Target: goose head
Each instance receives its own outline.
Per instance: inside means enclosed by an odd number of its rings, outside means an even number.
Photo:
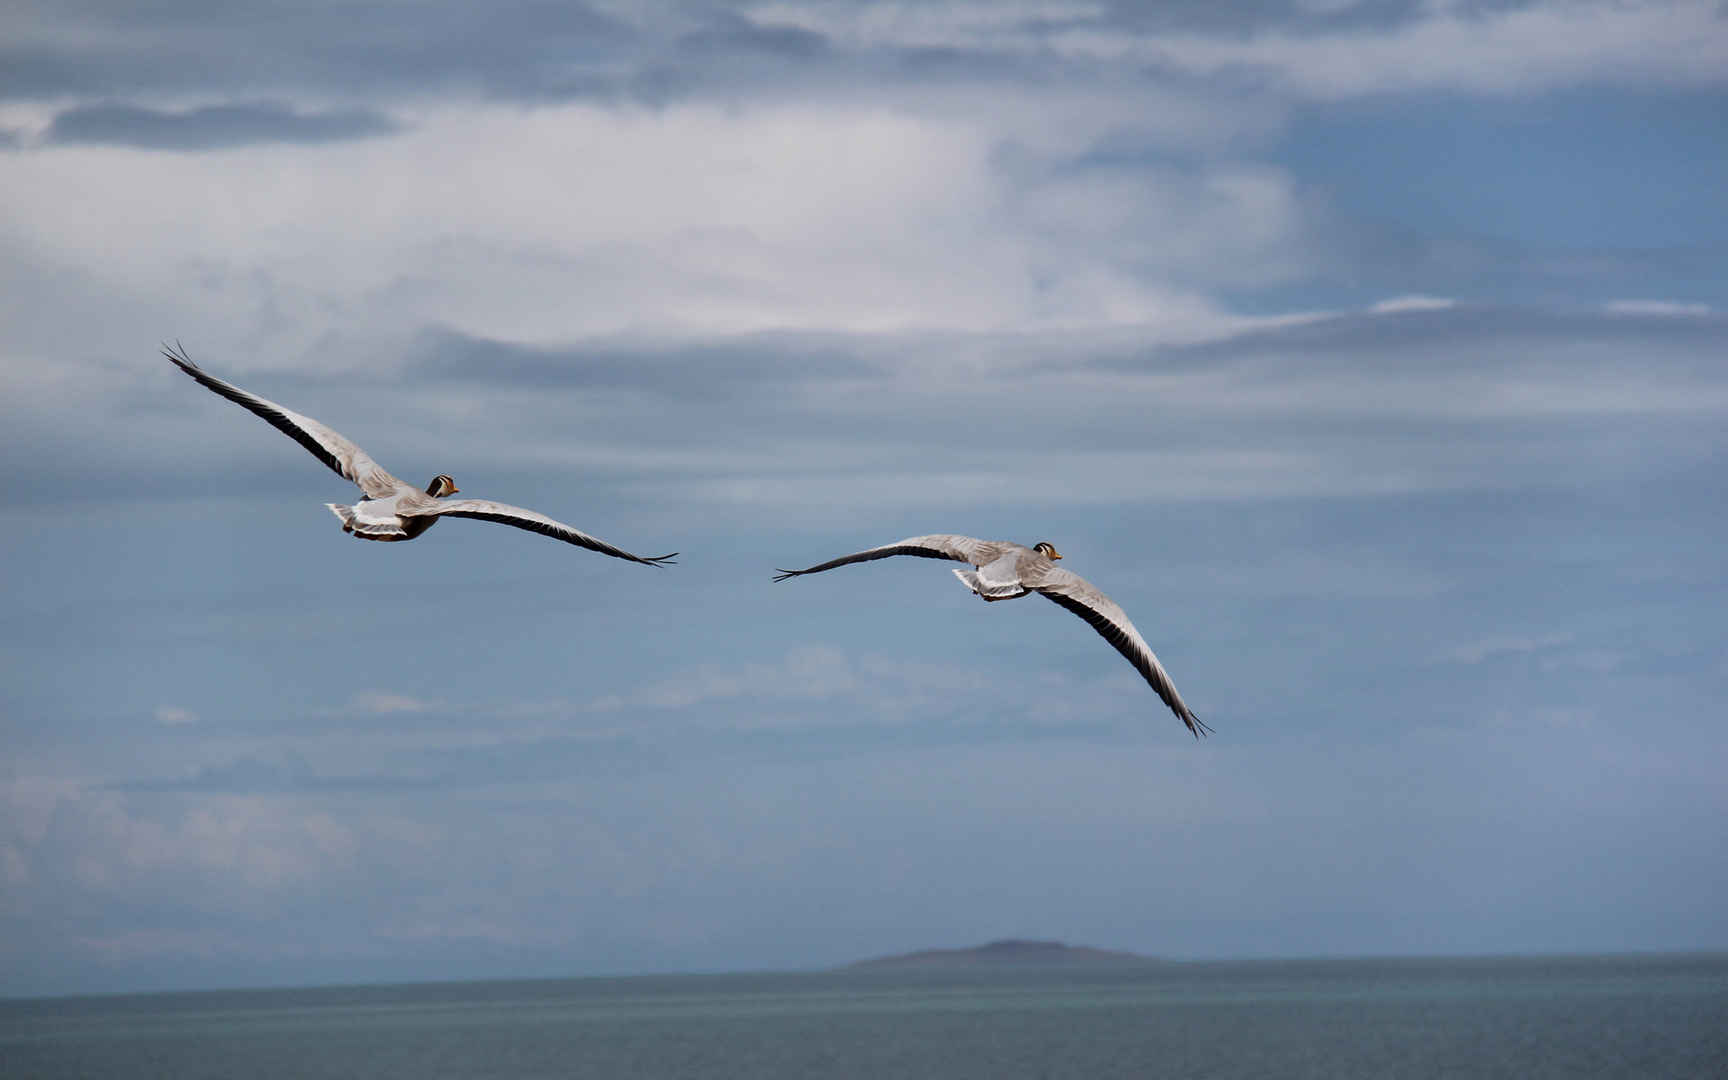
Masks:
[[[429,484],[426,489],[427,494],[436,497],[444,497],[457,493],[459,490],[450,476],[446,474],[438,474]]]
[[[1033,550],[1051,560],[1060,560],[1063,556],[1048,542],[1040,542],[1035,545]]]

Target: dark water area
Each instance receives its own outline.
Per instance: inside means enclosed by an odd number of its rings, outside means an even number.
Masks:
[[[1627,957],[1330,960],[1168,964],[1134,970],[876,971],[511,981],[158,994],[0,1001],[0,1077],[12,1078],[470,1078],[612,1077],[1081,1078],[1143,1077],[1248,1078],[1546,1077],[1717,1078],[1728,1076],[1728,954]]]

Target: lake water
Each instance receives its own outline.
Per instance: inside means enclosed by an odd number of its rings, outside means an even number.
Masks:
[[[1116,971],[839,972],[514,981],[188,993],[0,1001],[0,1078],[350,1078],[376,1080],[489,1077],[985,1078],[1146,1077],[1245,1078],[1719,1078],[1728,1076],[1728,955],[1647,957],[1290,961],[1180,964]]]

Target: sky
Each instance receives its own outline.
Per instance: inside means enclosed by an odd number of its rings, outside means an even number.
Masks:
[[[236,3],[13,0],[0,11],[0,555],[0,994],[821,967],[885,953],[1029,936],[1180,958],[1728,949],[1728,560],[1728,8],[1699,0],[1261,0],[1244,4],[1065,2]],[[676,567],[645,568],[488,523],[452,520],[410,544],[356,543],[324,508],[355,490],[257,418],[195,385],[158,355],[166,340],[221,377],[329,424],[415,484],[447,471],[467,494],[528,506],[638,553],[682,552]],[[892,559],[773,585],[772,572],[932,531],[1054,545],[1131,615],[1213,737],[1197,742],[1086,624],[1038,598],[983,606],[935,561]]]

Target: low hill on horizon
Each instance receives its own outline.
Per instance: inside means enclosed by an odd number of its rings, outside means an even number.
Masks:
[[[1014,939],[1003,939],[968,948],[932,949],[866,959],[846,965],[846,970],[908,968],[999,967],[1122,967],[1153,965],[1166,962],[1156,958],[1125,952],[1070,945],[1061,942]]]

